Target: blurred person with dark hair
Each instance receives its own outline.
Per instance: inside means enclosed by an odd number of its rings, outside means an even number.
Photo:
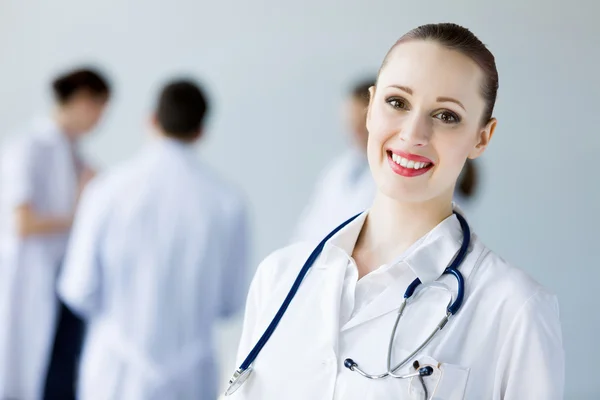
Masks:
[[[133,159],[94,179],[85,191],[75,220],[73,237],[59,282],[60,297],[89,323],[83,349],[78,379],[78,399],[216,399],[218,374],[215,358],[214,324],[218,318],[228,317],[241,310],[245,300],[248,242],[246,210],[241,194],[216,175],[195,156],[195,145],[203,137],[205,117],[209,107],[204,92],[193,81],[177,80],[166,85],[161,92],[152,121],[155,136],[151,144]]]
[[[463,209],[468,209],[469,205],[473,202],[479,189],[480,175],[479,167],[475,161],[470,159],[466,161],[455,188],[454,197],[455,202]]]
[[[366,126],[366,114],[369,101],[369,88],[375,84],[375,78],[356,82],[349,92],[344,105],[345,123],[351,136],[351,148],[339,156],[327,167],[318,180],[307,206],[303,211],[293,236],[293,241],[319,240],[342,221],[364,210],[372,203],[376,188],[370,172],[366,154],[368,132]]]
[[[47,372],[53,364],[59,370],[53,381],[67,390],[51,398],[70,399],[73,395],[73,380],[78,339],[81,333],[81,323],[58,301],[55,289],[56,279],[66,248],[74,212],[81,192],[95,173],[79,152],[79,143],[98,123],[103,115],[110,96],[110,88],[106,78],[93,69],[82,68],[67,72],[53,81],[53,89],[56,107],[53,115],[35,121],[4,147],[0,161],[0,327],[0,399],[42,399]]]

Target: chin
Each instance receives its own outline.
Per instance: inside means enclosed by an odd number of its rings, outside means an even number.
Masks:
[[[390,199],[400,203],[418,203],[425,202],[432,199],[434,197],[426,184],[416,184],[417,182],[409,185],[405,184],[399,184],[397,181],[392,183],[389,179],[384,182],[380,182],[378,185],[378,189],[381,194]]]

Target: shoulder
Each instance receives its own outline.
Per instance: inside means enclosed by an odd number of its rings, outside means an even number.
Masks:
[[[99,191],[112,191],[114,195],[129,196],[133,193],[139,194],[139,186],[147,183],[156,172],[156,168],[152,168],[156,163],[151,156],[152,153],[147,148],[143,148],[126,159],[118,162],[99,172],[90,185]],[[164,164],[160,167],[164,168]]]
[[[12,159],[25,157],[38,158],[44,155],[45,150],[49,147],[48,143],[30,132],[26,131],[19,131],[16,135],[9,138],[2,144],[3,150],[3,159]]]
[[[289,289],[294,280],[315,247],[310,242],[299,242],[274,251],[267,256],[259,265],[254,279],[261,288],[261,293],[272,293],[276,291],[278,287],[284,287]]]
[[[132,181],[137,180],[135,165],[133,160],[129,160],[117,164],[105,170],[98,173],[88,186],[94,190],[100,192],[108,191],[112,188],[113,189],[128,185]]]
[[[146,180],[140,176],[136,168],[134,160],[126,160],[99,172],[86,186],[82,196],[82,202],[91,202],[98,206],[102,205],[107,206],[110,204],[118,204],[124,199],[134,196],[139,196],[140,191],[138,186]]]
[[[468,281],[473,281],[472,293],[481,298],[493,298],[499,307],[498,312],[502,315],[512,318],[523,312],[541,312],[558,315],[558,302],[555,293],[540,283],[524,270],[512,264],[484,245],[477,238],[478,244],[482,248],[476,265]]]
[[[94,177],[84,188],[80,202],[79,212],[88,212],[91,210],[101,210],[106,211],[111,204],[118,203],[116,196],[119,192],[118,186],[116,185],[118,176],[114,176],[112,172],[103,172]]]

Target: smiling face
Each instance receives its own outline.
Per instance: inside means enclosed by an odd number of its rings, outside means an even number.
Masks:
[[[481,90],[484,75],[480,67],[468,57],[457,51],[449,49],[433,41],[414,40],[399,44],[390,54],[381,71],[376,88],[372,88],[367,118],[369,136],[367,152],[371,169],[379,190],[383,194],[401,202],[424,202],[436,199],[451,201],[455,185],[466,159],[479,157],[488,145],[496,124],[493,118],[483,126],[482,119],[486,106]]]

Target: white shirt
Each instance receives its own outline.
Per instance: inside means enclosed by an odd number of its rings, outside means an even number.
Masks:
[[[345,274],[342,295],[340,311],[340,326],[345,325],[364,308],[374,300],[386,289],[390,281],[393,281],[397,269],[393,268],[403,261],[407,254],[422,243],[425,238],[421,238],[415,243],[401,256],[392,262],[383,265],[358,280],[358,269],[354,260],[350,256]]]
[[[306,241],[319,241],[342,222],[367,209],[372,204],[376,191],[376,187],[365,154],[357,149],[351,149],[333,161],[322,174],[317,183],[307,205],[303,211],[292,238],[293,242]]]
[[[28,205],[39,215],[68,218],[72,214],[77,194],[77,149],[49,118],[36,120],[13,139],[4,145],[0,161],[0,328],[0,398],[40,399],[42,391],[55,331],[56,315],[58,305],[55,289],[56,279],[68,238],[68,233],[59,233],[22,237],[17,233],[16,210],[19,206]]]
[[[198,161],[192,147],[166,139],[155,142],[130,161],[92,182],[82,198],[59,287],[60,294],[68,305],[86,318],[90,324],[83,351],[79,379],[78,400],[141,399],[211,399],[216,397],[217,369],[215,364],[213,328],[216,319],[229,316],[242,308],[247,286],[246,280],[248,243],[245,207],[239,194]]]
[[[399,324],[393,351],[393,364],[397,363],[421,344],[443,317],[452,295],[456,296],[456,280],[448,275],[441,276],[460,246],[462,234],[457,218],[452,215],[401,256],[401,262],[387,265],[356,282],[355,266],[350,256],[366,216],[362,214],[330,240],[304,281],[283,318],[253,365],[255,371],[231,399],[342,399],[346,400],[393,399],[422,399],[423,391],[416,380],[387,379],[376,381],[369,380],[343,367],[345,358],[353,358],[367,373],[385,373],[388,343],[398,308],[408,285],[417,277],[424,283],[412,297]],[[564,355],[556,297],[520,270],[511,266],[488,249],[474,234],[469,253],[459,269],[466,279],[466,296],[462,307],[441,332],[415,358],[422,365],[435,365],[434,381],[425,379],[430,395],[435,399],[453,400],[460,399],[520,400],[525,399],[562,399],[564,382]],[[311,251],[312,245],[298,244],[275,252],[262,263],[251,286],[238,359],[239,366],[272,319]],[[403,374],[412,372],[412,362],[397,372]]]

